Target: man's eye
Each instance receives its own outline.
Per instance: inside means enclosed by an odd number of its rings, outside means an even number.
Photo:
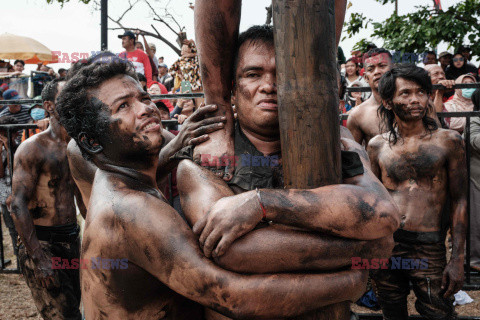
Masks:
[[[127,105],[128,104],[124,103],[120,105],[118,109],[119,110],[120,110],[127,107]]]
[[[249,73],[248,75],[247,73],[247,78],[252,78],[260,76],[256,73]]]

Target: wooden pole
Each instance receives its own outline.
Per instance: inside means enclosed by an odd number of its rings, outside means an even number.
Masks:
[[[285,188],[294,188],[309,189],[327,185],[341,183],[340,139],[336,58],[334,0],[273,0],[273,9],[279,113],[282,159]],[[316,311],[314,315],[308,315],[309,319],[341,320],[350,318],[350,304],[346,302],[326,307]]]

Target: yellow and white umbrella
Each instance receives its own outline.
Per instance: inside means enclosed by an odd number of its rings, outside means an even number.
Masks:
[[[46,64],[58,62],[58,56],[54,55],[51,50],[39,42],[31,38],[5,33],[0,35],[0,59],[15,59],[24,60],[28,64],[36,64],[41,63]]]

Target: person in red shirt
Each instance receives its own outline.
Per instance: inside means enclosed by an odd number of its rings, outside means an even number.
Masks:
[[[135,48],[135,42],[136,38],[133,32],[129,31],[124,31],[126,32],[122,35],[117,36],[122,40],[122,46],[126,51],[119,54],[119,58],[126,59],[131,62],[134,66],[137,73],[144,74],[147,80],[147,87],[149,87],[152,82],[152,71],[149,58],[143,51]]]

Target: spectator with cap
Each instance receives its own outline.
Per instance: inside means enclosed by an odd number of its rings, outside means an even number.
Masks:
[[[25,105],[16,104],[14,101],[20,99],[19,95],[17,91],[13,89],[7,89],[3,94],[3,99],[6,100],[12,101],[12,104],[7,105],[7,108],[6,108],[0,112],[0,117],[7,116],[12,116],[16,119],[19,124],[25,124],[31,122],[32,120],[29,113],[29,107]]]
[[[125,59],[131,62],[135,68],[135,72],[144,74],[147,80],[147,86],[149,86],[153,80],[152,75],[152,71],[149,58],[143,51],[135,48],[135,43],[136,37],[132,31],[125,31],[124,35],[119,35],[118,38],[122,39],[122,46],[126,51],[119,54],[119,58]]]
[[[159,82],[165,86],[167,90],[167,91],[171,91],[174,85],[174,80],[172,76],[168,73],[168,67],[165,63],[161,63],[160,62],[158,72],[159,70]]]
[[[447,68],[451,63],[452,57],[453,55],[450,53],[446,51],[441,53],[440,52],[439,57],[440,65],[442,68],[444,72],[445,72]]]

